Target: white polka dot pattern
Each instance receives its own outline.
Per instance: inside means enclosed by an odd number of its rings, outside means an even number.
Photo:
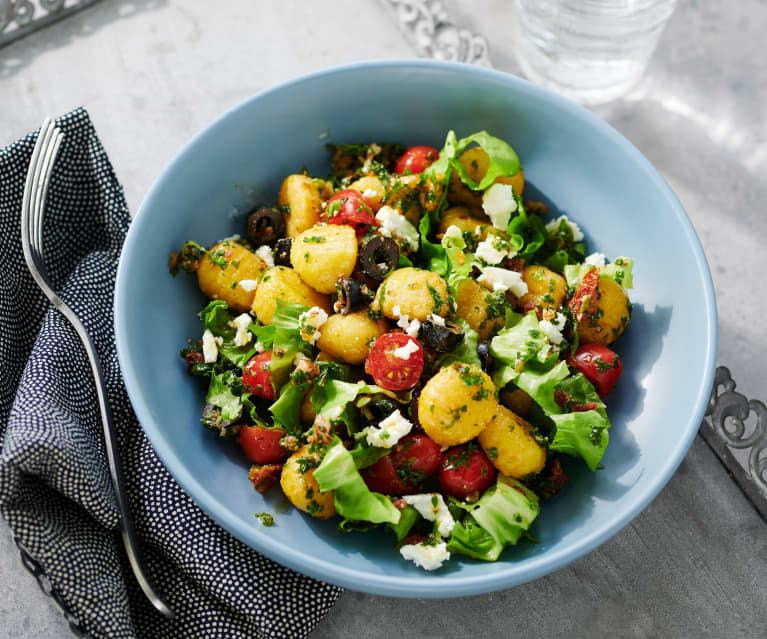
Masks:
[[[130,221],[122,190],[85,110],[79,109],[57,120],[65,136],[53,172],[46,210],[44,238],[47,268],[55,288],[82,319],[100,354],[118,433],[119,446],[138,535],[153,577],[178,617],[170,622],[148,605],[131,573],[116,530],[118,516],[106,461],[94,388],[84,351],[69,324],[50,306],[26,270],[20,242],[20,211],[26,172],[36,137],[36,133],[0,151],[0,486],[0,509],[19,541],[49,579],[54,592],[85,634],[95,637],[190,638],[298,638],[307,636],[341,593],[336,587],[304,577],[259,555],[213,523],[178,486],[154,454],[130,407],[118,368],[112,322],[113,291],[117,260]]]

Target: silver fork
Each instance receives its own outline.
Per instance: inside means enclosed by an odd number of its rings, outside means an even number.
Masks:
[[[77,315],[63,302],[52,288],[43,258],[42,233],[45,203],[53,164],[63,137],[61,130],[55,126],[52,119],[47,118],[41,127],[28,170],[22,206],[21,229],[23,252],[30,272],[38,285],[52,303],[74,327],[84,346],[92,369],[102,419],[107,455],[112,482],[119,510],[121,536],[133,572],[142,590],[155,608],[168,618],[172,618],[174,613],[156,592],[147,573],[136,537],[134,525],[128,503],[120,460],[116,452],[116,433],[106,394],[106,387],[95,347]]]

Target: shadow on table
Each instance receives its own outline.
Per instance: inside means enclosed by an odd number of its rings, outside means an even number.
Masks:
[[[93,6],[65,18],[60,21],[22,38],[16,42],[0,50],[0,78],[10,77],[30,65],[39,54],[66,46],[76,40],[84,38],[119,19],[126,19],[144,12],[158,9],[167,5],[167,0],[112,0],[108,2],[99,2]]]

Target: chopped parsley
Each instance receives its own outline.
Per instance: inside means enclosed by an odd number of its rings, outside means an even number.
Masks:
[[[260,521],[263,526],[269,527],[274,524],[274,516],[266,512],[257,513],[253,516]]]

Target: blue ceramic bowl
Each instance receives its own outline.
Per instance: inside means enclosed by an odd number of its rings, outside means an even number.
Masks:
[[[403,597],[452,597],[503,589],[552,572],[599,546],[633,519],[660,491],[685,455],[702,419],[713,378],[716,350],[716,307],[710,274],[700,243],[679,201],[647,160],[620,134],[582,108],[515,77],[474,67],[429,61],[394,61],[362,64],[322,71],[259,94],[212,122],[181,151],[159,177],[140,208],[125,243],[118,274],[115,317],[119,358],[134,409],[158,455],[186,492],[220,525],[264,555],[307,575],[356,590]],[[531,532],[541,541],[507,549],[495,564],[458,558],[431,574],[401,559],[385,532],[339,534],[333,521],[317,521],[286,505],[278,489],[263,498],[247,480],[248,465],[233,445],[218,440],[199,424],[204,392],[177,356],[187,337],[202,333],[196,314],[205,302],[193,278],[168,276],[167,255],[189,238],[207,245],[243,229],[243,214],[256,204],[275,201],[282,178],[304,166],[321,176],[330,170],[325,142],[387,141],[440,147],[449,128],[461,136],[484,129],[512,144],[522,161],[529,184],[526,197],[541,196],[555,209],[567,214],[584,228],[588,250],[636,258],[633,321],[615,347],[624,360],[623,376],[607,407],[613,424],[603,470],[591,473],[576,459],[567,465],[573,479],[562,497],[544,504]],[[276,525],[266,529],[252,515],[265,510],[275,512]]]

